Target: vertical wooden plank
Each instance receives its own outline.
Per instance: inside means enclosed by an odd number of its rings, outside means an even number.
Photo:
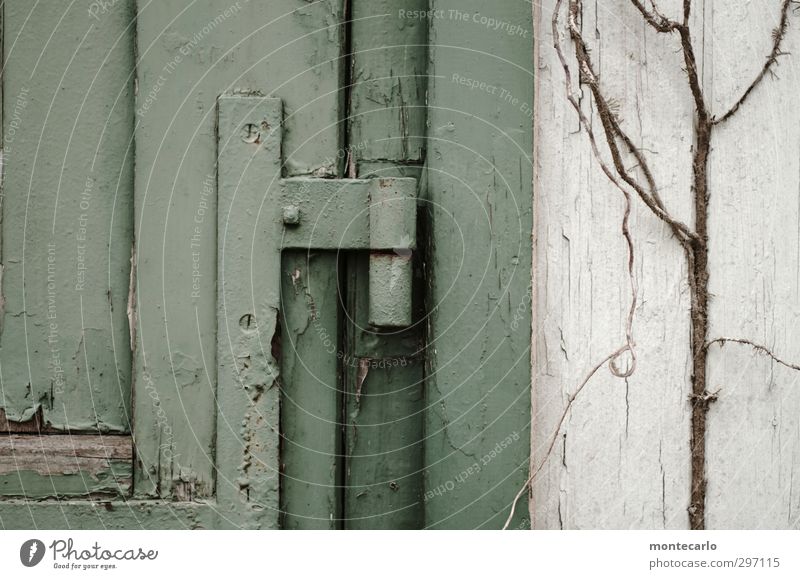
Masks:
[[[477,1],[434,0],[431,4],[431,58],[428,135],[428,193],[432,252],[426,271],[430,295],[430,364],[426,385],[426,526],[437,528],[498,528],[503,525],[513,498],[526,479],[529,452],[530,396],[530,305],[532,205],[531,183],[532,67],[531,4],[510,0],[489,4]],[[526,524],[523,508],[513,527]]]
[[[187,4],[168,2],[138,2],[138,70],[136,191],[137,273],[136,298],[137,333],[136,358],[137,419],[136,431],[138,458],[136,493],[181,498],[212,495],[214,483],[214,438],[215,427],[216,271],[216,195],[215,102],[222,93],[275,94],[286,102],[285,172],[289,174],[328,174],[338,145],[341,15],[341,0],[308,3],[300,0],[279,0],[267,3],[229,0],[201,0]],[[218,485],[234,485],[233,480],[218,478]],[[236,209],[255,212],[257,206]],[[242,449],[227,449],[240,457]]]
[[[0,354],[1,405],[8,421],[27,421],[42,412],[42,422],[58,429],[128,432],[130,423],[130,341],[126,315],[132,234],[133,32],[133,0],[116,2],[113,10],[96,19],[90,15],[91,1],[81,0],[68,4],[52,0],[33,3],[13,0],[4,3],[4,159],[2,255],[2,338]]]
[[[365,253],[354,253],[347,258],[347,294],[345,353],[343,360],[346,394],[346,451],[344,504],[345,529],[414,529],[423,527],[422,479],[424,434],[423,357],[424,348],[419,331],[415,328],[399,331],[382,331],[368,326],[368,290],[369,256]]]
[[[341,466],[342,462],[341,387],[339,380],[339,364],[343,357],[339,341],[339,302],[337,252],[286,251],[282,256],[281,297],[281,450],[281,495],[282,527],[288,529],[333,529],[341,527]]]
[[[352,4],[350,93],[349,132],[348,148],[342,156],[351,158],[358,168],[377,164],[390,167],[395,164],[419,163],[424,162],[427,76],[427,20],[408,16],[427,10],[427,0],[414,0],[398,3],[391,0],[354,0]],[[359,176],[366,177],[366,172],[360,169]]]
[[[4,76],[2,71],[0,71],[0,193],[2,193],[3,163],[3,141],[4,137],[3,113],[4,108],[3,101],[3,94]],[[5,68],[5,54],[3,46],[3,40],[5,36],[4,27],[4,14],[5,6],[3,3],[0,7],[0,52],[3,56],[3,68]],[[0,233],[0,256],[2,256],[2,236]],[[0,210],[0,232],[2,225],[2,213]],[[1,282],[2,277],[0,274],[0,290],[2,286]],[[0,262],[0,272],[2,272],[2,265]]]
[[[626,380],[615,378],[606,367],[601,368],[574,403],[551,456],[535,482],[532,504],[535,528],[684,528],[688,525],[689,455],[689,382],[690,366],[686,264],[681,248],[666,228],[635,199],[631,221],[639,296],[633,330],[638,362],[636,372]],[[627,249],[620,231],[623,209],[622,194],[610,184],[594,159],[585,132],[578,130],[576,114],[566,99],[564,75],[553,46],[551,23],[554,1],[544,2],[538,26],[537,171],[535,194],[538,199],[536,357],[534,399],[534,463],[541,464],[568,399],[595,364],[624,343],[625,320],[630,306],[630,282],[627,275]],[[691,223],[690,187],[692,104],[675,38],[650,31],[635,8],[624,1],[617,8],[584,4],[584,28],[600,32],[587,35],[603,76],[603,87],[621,105],[620,113],[633,140],[646,152],[667,208],[681,220]],[[679,2],[664,2],[663,9],[670,15],[679,13]],[[590,98],[583,99],[584,111],[591,116]],[[565,55],[575,51],[564,37]]]
[[[711,339],[723,336],[747,339],[764,345],[782,359],[797,364],[800,360],[800,244],[798,235],[800,216],[800,111],[796,103],[800,83],[796,55],[800,54],[800,35],[796,15],[792,15],[777,75],[761,85],[733,118],[716,132],[709,168],[711,200],[710,243]],[[708,478],[707,521],[708,528],[783,529],[800,527],[800,493],[794,489],[794,479],[800,477],[800,373],[780,365],[745,345],[729,344],[721,348],[712,345],[708,365],[710,391],[720,390],[708,418],[707,473]],[[756,5],[733,3],[724,6],[706,2],[706,80],[713,88],[709,100],[715,113],[727,110],[757,74],[771,48],[771,33],[778,23],[780,3],[771,1]]]
[[[565,436],[534,488],[536,527],[597,527],[684,528],[687,524],[689,435],[688,406],[689,353],[686,263],[677,244],[647,212],[637,205],[632,227],[635,236],[639,300],[634,329],[638,358],[638,371],[622,384],[602,370],[582,393],[563,429]],[[551,2],[544,5],[541,18],[539,98],[541,128],[537,135],[537,190],[540,194],[538,253],[540,332],[536,387],[537,445],[545,448],[570,392],[603,353],[612,350],[623,326],[625,303],[624,245],[612,225],[620,217],[619,195],[606,181],[592,158],[586,136],[575,131],[575,117],[563,95],[562,72],[551,46]],[[783,359],[796,363],[800,356],[792,331],[800,314],[797,231],[800,148],[798,144],[797,75],[790,70],[766,81],[728,123],[715,129],[709,165],[710,339],[728,337],[761,343]],[[718,394],[708,417],[706,523],[709,528],[789,528],[798,526],[800,501],[792,486],[799,452],[797,373],[742,344],[712,345],[708,361],[708,389]],[[619,9],[585,6],[583,28],[598,32],[589,36],[605,92],[621,105],[619,113],[630,135],[649,158],[661,195],[672,214],[691,223],[690,188],[693,106],[675,39],[649,30],[635,9],[621,1]],[[694,5],[693,29],[696,54],[702,54],[704,91],[713,115],[721,115],[736,101],[764,64],[778,20],[779,6],[719,5],[707,1]],[[797,50],[798,32],[790,26],[784,51]],[[660,8],[670,16],[681,13],[680,2],[664,2]],[[617,274],[603,264],[618,263]]]
[[[424,366],[422,362],[424,325],[419,311],[414,315],[415,325],[404,331],[385,331],[368,327],[368,255],[348,257],[346,358],[343,365],[347,394],[346,410],[345,527],[353,529],[396,528],[419,528],[425,523],[422,496]],[[348,174],[360,177],[417,176],[425,155],[425,140],[427,73],[427,23],[425,19],[406,17],[427,9],[427,0],[413,0],[399,4],[384,0],[375,1],[353,0],[352,5],[350,91],[347,148],[344,152]]]

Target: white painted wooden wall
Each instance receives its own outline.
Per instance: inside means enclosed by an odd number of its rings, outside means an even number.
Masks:
[[[530,507],[534,528],[688,528],[690,388],[688,291],[684,256],[667,229],[637,200],[631,226],[635,240],[639,298],[634,329],[639,365],[629,380],[614,378],[605,367],[593,378],[571,409],[553,453],[535,481]],[[550,23],[555,0],[543,0],[537,21],[536,223],[537,227],[533,461],[540,464],[569,396],[594,364],[624,343],[624,324],[629,304],[625,243],[620,231],[624,199],[602,174],[565,96],[564,76],[554,51]],[[785,359],[800,363],[800,14],[793,14],[776,78],[763,84],[734,119],[716,132],[710,166],[711,338],[722,336],[746,338],[764,344]],[[709,387],[721,391],[709,414],[707,528],[800,528],[800,375],[740,345],[713,349],[709,362]],[[646,153],[667,206],[674,215],[690,223],[690,166],[692,104],[677,39],[651,30],[628,0],[585,1],[583,29],[606,92],[619,101],[625,128]],[[779,0],[694,0],[694,41],[708,100],[716,113],[726,111],[763,65],[779,15]],[[662,10],[677,19],[678,0],[660,0]],[[585,112],[592,114],[588,90],[582,101]]]

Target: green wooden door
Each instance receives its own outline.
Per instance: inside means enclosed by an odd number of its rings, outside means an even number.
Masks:
[[[0,337],[0,429],[0,521],[4,527],[225,528],[500,528],[527,476],[530,447],[532,40],[530,4],[521,0],[495,2],[324,0],[153,2],[40,1],[6,0],[3,5],[3,78],[2,333]],[[524,507],[513,526],[527,525]]]

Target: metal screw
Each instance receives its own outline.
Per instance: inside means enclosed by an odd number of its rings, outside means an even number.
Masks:
[[[255,325],[255,318],[253,314],[248,313],[242,316],[239,321],[240,326],[243,330],[248,331],[252,330]]]
[[[251,144],[255,144],[260,142],[261,133],[257,125],[249,123],[243,126],[243,133],[242,140],[247,143]]]
[[[288,205],[283,208],[283,223],[286,225],[298,225],[300,222],[300,212],[299,208],[295,205]]]

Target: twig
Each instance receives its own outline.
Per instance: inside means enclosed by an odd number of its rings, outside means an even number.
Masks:
[[[592,127],[574,96],[572,88],[571,72],[561,48],[558,26],[558,14],[562,0],[557,0],[552,23],[552,30],[554,37],[554,45],[565,73],[565,83],[568,99],[578,114],[581,125],[588,133],[594,156],[607,176],[623,195],[625,202],[625,208],[621,228],[623,237],[626,241],[628,254],[628,275],[630,283],[631,301],[626,326],[626,346],[620,349],[610,360],[610,368],[615,377],[628,378],[635,372],[636,358],[632,333],[634,316],[638,303],[637,299],[638,289],[634,270],[635,262],[635,254],[633,240],[628,226],[632,207],[632,194],[617,179],[600,154]],[[617,134],[622,135],[630,150],[635,151],[651,188],[654,193],[651,201],[667,218],[671,219],[663,208],[663,204],[657,194],[655,182],[645,160],[623,132],[618,129]],[[620,370],[616,362],[618,358],[623,352],[629,352],[632,359],[630,367],[626,370]],[[617,171],[624,180],[628,173],[622,168],[618,167]],[[678,224],[674,224],[673,229],[678,229],[675,234],[680,238]],[[607,131],[607,140],[611,140],[610,147],[615,144]],[[607,103],[605,102],[607,116],[611,116]],[[570,10],[573,16],[572,5],[578,3],[572,0]],[[572,17],[570,28],[576,23]],[[584,52],[588,57],[588,50]]]
[[[628,346],[626,345],[604,358],[591,369],[574,393],[570,396],[551,439],[546,453],[540,464],[530,475],[513,500],[511,510],[502,530],[507,530],[514,516],[516,505],[521,497],[530,486],[534,479],[545,465],[551,455],[558,437],[567,415],[577,397],[595,374],[607,363],[611,362],[627,351]]]
[[[777,363],[791,369],[800,371],[800,366],[783,360],[778,357],[770,350],[766,347],[746,339],[720,337],[710,341],[705,346],[705,350],[708,350],[712,345],[717,344],[721,346],[727,343],[734,343],[748,346],[759,352],[763,353]]]
[[[631,0],[632,4],[639,10],[647,23],[659,32],[665,33],[669,33],[677,30],[680,24],[667,18],[661,14],[654,0],[651,0],[652,11],[648,11],[644,4],[639,0]]]
[[[686,0],[685,5],[685,12],[684,23],[678,29],[680,35],[682,52],[683,52],[690,89],[695,102],[696,111],[698,116],[698,123],[703,124],[707,122],[709,114],[706,106],[702,89],[699,77],[697,63],[693,48],[690,29],[688,23],[690,8],[690,2]]]
[[[744,103],[755,89],[763,80],[771,70],[771,68],[777,64],[777,58],[785,53],[780,49],[788,26],[789,8],[794,0],[783,0],[779,25],[773,32],[773,44],[772,49],[761,70],[757,76],[731,108],[721,117],[712,119],[712,124],[719,124],[723,123],[732,117]]]
[[[619,177],[635,191],[652,213],[669,225],[673,233],[684,245],[691,241],[697,241],[695,234],[682,222],[672,217],[665,209],[658,195],[656,186],[646,160],[642,154],[622,129],[601,89],[589,55],[589,51],[577,23],[581,4],[579,0],[569,0],[568,26],[578,62],[581,81],[587,85],[591,91],[605,132],[607,144],[611,153],[613,164]],[[578,113],[582,125],[589,132],[590,126],[577,101],[572,95],[570,70],[560,45],[558,30],[558,14],[563,0],[557,0],[552,21],[554,44],[567,79],[568,98]],[[650,192],[646,191],[626,170],[617,141],[618,137],[622,141],[628,151],[635,157],[647,180]],[[607,167],[603,167],[604,173],[611,178]],[[612,182],[618,183],[612,178]]]
[[[626,242],[628,255],[628,266],[627,271],[629,280],[631,296],[625,331],[626,335],[626,346],[617,351],[609,362],[611,372],[618,378],[628,378],[635,372],[637,361],[633,336],[633,326],[635,313],[638,303],[638,286],[635,274],[635,249],[629,225],[632,203],[631,195],[627,190],[622,189],[625,202],[624,212],[621,227],[622,234]],[[627,351],[631,357],[630,366],[625,370],[620,370],[617,364],[618,358]]]
[[[624,194],[625,206],[621,229],[626,242],[628,254],[628,274],[631,292],[631,302],[626,322],[626,343],[594,366],[570,397],[556,428],[542,462],[530,475],[515,497],[508,517],[502,529],[508,528],[515,514],[516,505],[550,457],[569,410],[577,397],[596,373],[608,362],[610,371],[615,377],[626,378],[632,376],[636,369],[637,361],[633,336],[633,324],[635,312],[638,302],[638,286],[635,275],[635,254],[633,240],[628,226],[632,207],[632,195],[617,178],[602,157],[592,128],[573,93],[570,70],[560,44],[560,36],[558,30],[558,15],[562,0],[557,0],[552,23],[554,45],[565,73],[565,83],[568,100],[576,111],[581,125],[588,134],[593,153],[606,176]],[[628,353],[631,357],[630,366],[623,371],[616,363],[622,355]],[[656,196],[651,202],[666,215],[659,198]],[[648,169],[646,175],[652,189],[655,190],[655,183]],[[629,149],[638,151],[626,136]],[[612,138],[613,131],[606,130],[607,141]],[[646,167],[646,162],[643,158],[639,161]],[[607,105],[604,101],[608,113]]]

